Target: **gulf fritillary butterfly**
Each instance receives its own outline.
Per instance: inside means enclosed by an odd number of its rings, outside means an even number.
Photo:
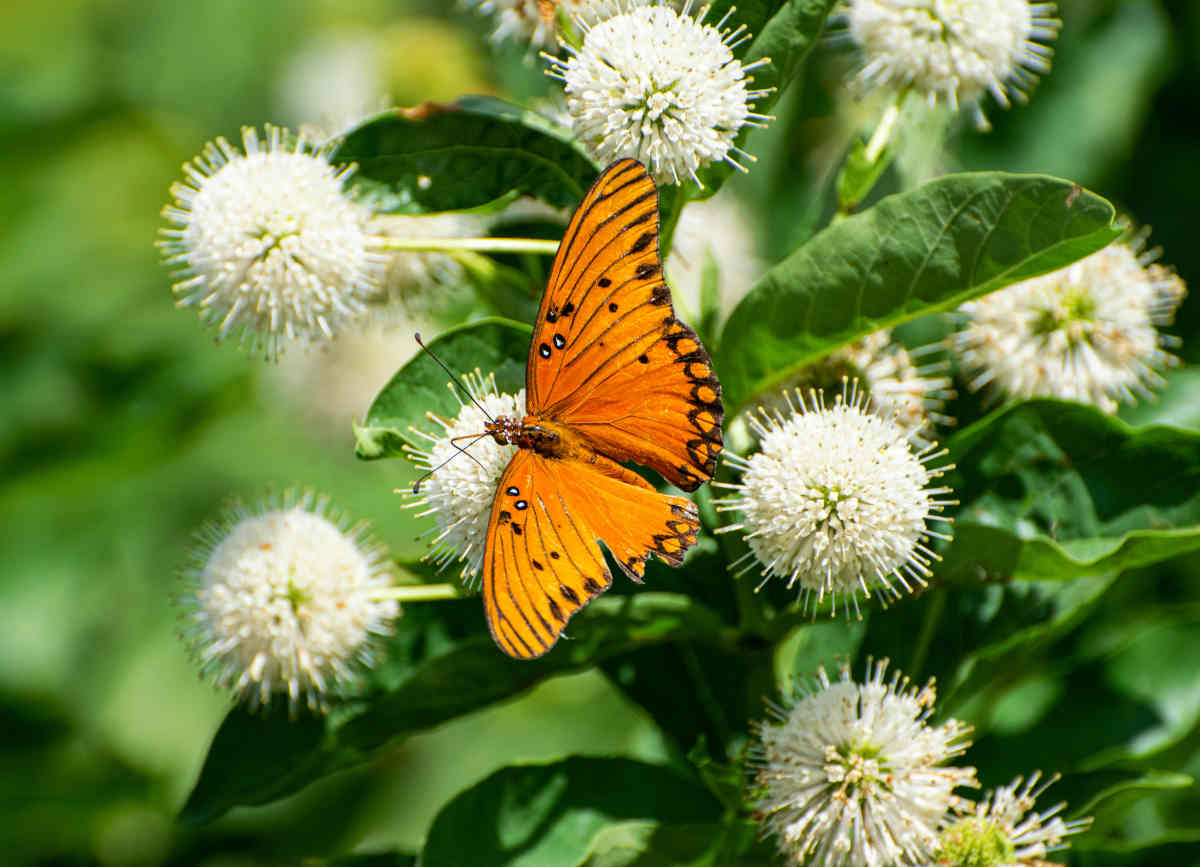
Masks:
[[[492,637],[508,655],[523,659],[541,656],[555,644],[570,617],[613,583],[599,545],[602,540],[626,575],[640,584],[650,554],[676,567],[698,536],[697,510],[690,500],[661,493],[620,462],[631,461],[646,465],[683,490],[692,491],[711,478],[722,443],[721,388],[695,332],[675,317],[658,255],[658,191],[644,166],[627,158],[605,168],[574,214],[558,248],[534,328],[526,369],[526,417],[496,417],[485,429],[499,444],[519,446],[500,479],[491,510],[482,570],[485,610]]]

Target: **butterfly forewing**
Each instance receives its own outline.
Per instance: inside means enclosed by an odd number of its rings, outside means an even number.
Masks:
[[[687,500],[660,494],[639,478],[615,465],[560,461],[523,449],[514,456],[504,475],[493,504],[483,570],[485,608],[491,633],[499,646],[512,657],[529,658],[542,655],[553,646],[573,613],[612,584],[597,538],[602,540],[622,569],[638,581],[650,554],[678,566],[687,548],[694,544],[699,526],[694,505]]]
[[[721,391],[707,355],[693,331],[675,317],[659,259],[657,194],[653,181],[639,162],[621,159],[602,173],[572,218],[559,249],[535,325],[526,374],[528,412],[568,425],[584,436],[590,447],[618,461],[632,460],[651,467],[680,488],[693,490],[712,476],[721,446]]]

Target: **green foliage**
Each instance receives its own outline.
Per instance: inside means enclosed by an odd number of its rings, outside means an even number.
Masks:
[[[349,132],[333,155],[333,163],[358,165],[354,181],[363,200],[382,212],[411,214],[485,207],[510,202],[518,195],[532,195],[558,208],[576,205],[596,176],[593,164],[550,121],[522,108],[487,96],[465,97],[452,104],[426,104],[413,109],[391,111],[371,119]]]
[[[843,344],[864,335],[933,312],[951,309],[973,297],[1063,266],[1108,244],[1120,233],[1112,227],[1113,209],[1106,201],[1065,181],[1048,177],[982,173],[943,177],[911,192],[888,197],[869,210],[831,225],[765,274],[733,312],[722,335],[718,368],[727,402],[733,411],[741,410],[760,393],[785,382],[800,369]]]
[[[191,672],[170,600],[188,537],[231,493],[252,499],[271,486],[312,485],[375,527],[411,580],[450,581],[421,560],[432,524],[391,493],[414,479],[402,448],[431,413],[452,417],[460,404],[433,358],[415,354],[327,434],[309,404],[281,387],[282,374],[210,341],[189,311],[171,310],[166,276],[149,245],[167,186],[204,140],[289,113],[275,89],[312,62],[309,38],[403,27],[414,8],[456,37],[452,47],[493,68],[476,90],[522,95],[523,106],[486,95],[373,115],[343,136],[333,160],[357,164],[354,191],[385,214],[426,214],[463,208],[489,215],[523,195],[563,212],[576,204],[598,172],[567,132],[527,107],[539,93],[562,97],[523,47],[487,48],[477,13],[434,4],[167,5],[130,18],[128,5],[101,0],[86,9],[56,1],[7,15],[0,48],[22,71],[0,83],[6,156],[0,164],[0,265],[11,288],[0,299],[6,413],[1,428],[0,702],[6,863],[205,864],[780,864],[753,817],[751,742],[766,705],[823,666],[885,657],[916,681],[937,678],[939,720],[952,715],[973,724],[975,743],[963,759],[989,788],[1036,769],[1063,774],[1038,809],[1063,801],[1096,824],[1053,859],[1106,867],[1198,863],[1200,800],[1200,377],[1190,365],[1171,371],[1160,401],[1109,415],[1057,400],[1018,401],[987,413],[968,395],[952,404],[958,430],[936,432],[949,453],[953,527],[928,586],[887,606],[865,603],[862,620],[818,619],[797,609],[794,591],[730,569],[746,548],[700,491],[701,538],[679,570],[651,563],[644,588],[622,581],[585,608],[552,653],[527,664],[507,659],[490,641],[478,597],[407,605],[376,666],[324,716],[234,708]],[[988,112],[997,132],[987,137],[956,129],[939,164],[986,170],[915,184],[899,143],[869,167],[862,158],[869,102],[849,121],[827,30],[833,0],[747,0],[728,19],[754,35],[735,51],[769,95],[754,107],[779,118],[737,144],[760,157],[745,182],[724,164],[701,171],[706,189],[662,189],[667,232],[695,197],[752,191],[762,249],[780,252],[721,328],[717,299],[742,290],[706,259],[700,323],[734,416],[826,354],[875,329],[906,323],[912,334],[943,334],[942,314],[968,299],[1073,262],[1114,238],[1112,202],[1149,224],[1183,276],[1200,280],[1200,247],[1189,242],[1199,204],[1194,103],[1200,18],[1183,3],[1065,0],[1054,68],[1025,108]],[[428,345],[453,370],[492,373],[504,392],[523,387],[531,302],[549,259],[512,255],[478,259],[451,300],[429,299]],[[1196,305],[1180,314],[1181,356],[1196,360]],[[536,215],[520,233],[553,237],[561,218]],[[333,401],[336,391],[312,372],[303,386]],[[735,3],[718,0],[706,19],[715,24]],[[415,350],[405,326],[389,339]]]
[[[948,480],[962,503],[952,543],[939,574],[956,580],[1063,580],[1147,565],[1200,548],[1200,433],[1168,427],[1132,428],[1094,408],[1072,403],[1042,400],[1023,403],[995,413],[948,439],[949,458],[960,467]]]
[[[455,416],[464,397],[457,398],[444,370],[429,353],[421,353],[406,364],[375,398],[362,424],[355,427],[358,457],[366,459],[402,456],[404,443],[415,444],[410,428],[429,429],[426,412],[449,418]],[[501,320],[485,320],[447,331],[428,344],[430,351],[453,370],[469,371],[477,369],[495,376],[497,388],[503,392],[513,393],[524,387],[524,362],[532,329],[527,325]]]
[[[720,814],[719,805],[698,782],[670,769],[621,759],[572,759],[551,765],[507,768],[493,775],[448,803],[430,830],[422,861],[429,865],[544,865],[548,867],[594,863],[602,854],[605,863],[689,863],[705,851],[705,838],[710,835]],[[616,849],[631,860],[611,860]]]
[[[594,601],[571,622],[573,639],[563,650],[526,664],[499,655],[489,636],[475,635],[443,653],[415,662],[400,683],[383,693],[354,701],[320,722],[307,718],[299,725],[283,716],[256,718],[237,708],[231,712],[220,729],[182,815],[193,821],[208,821],[234,806],[267,802],[293,791],[323,775],[367,759],[385,745],[528,690],[547,677],[580,670],[610,657],[669,642],[699,641],[720,646],[730,640],[718,617],[701,605],[677,594],[643,593],[631,598],[614,596]]]

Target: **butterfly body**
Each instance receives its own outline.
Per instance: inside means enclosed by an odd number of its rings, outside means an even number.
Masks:
[[[517,658],[538,657],[554,645],[570,617],[612,582],[600,545],[602,541],[623,572],[639,583],[650,555],[676,566],[697,538],[699,523],[695,505],[685,498],[664,494],[623,463],[632,461],[649,467],[687,492],[711,478],[722,446],[720,387],[697,335],[675,317],[659,260],[657,190],[643,166],[634,160],[620,160],[603,171],[572,218],[558,250],[534,328],[526,371],[526,416],[495,418],[485,429],[498,444],[518,446],[497,486],[482,563],[485,609],[493,637],[504,651]]]

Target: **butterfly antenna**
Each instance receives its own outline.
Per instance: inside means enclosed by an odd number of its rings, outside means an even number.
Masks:
[[[487,470],[478,459],[467,451],[473,445],[488,434],[484,433],[472,435],[473,439],[466,447],[461,447],[456,443],[454,439],[449,440],[450,443],[459,453],[471,458],[481,469]],[[423,482],[459,455],[455,454],[449,457],[438,465],[425,472],[419,479],[414,482],[412,489],[413,494],[419,494],[420,487]]]
[[[444,370],[454,385],[487,417],[490,422],[495,420],[461,381],[461,377],[431,351],[423,341],[419,333],[414,333],[415,340],[421,348],[425,352]]]

